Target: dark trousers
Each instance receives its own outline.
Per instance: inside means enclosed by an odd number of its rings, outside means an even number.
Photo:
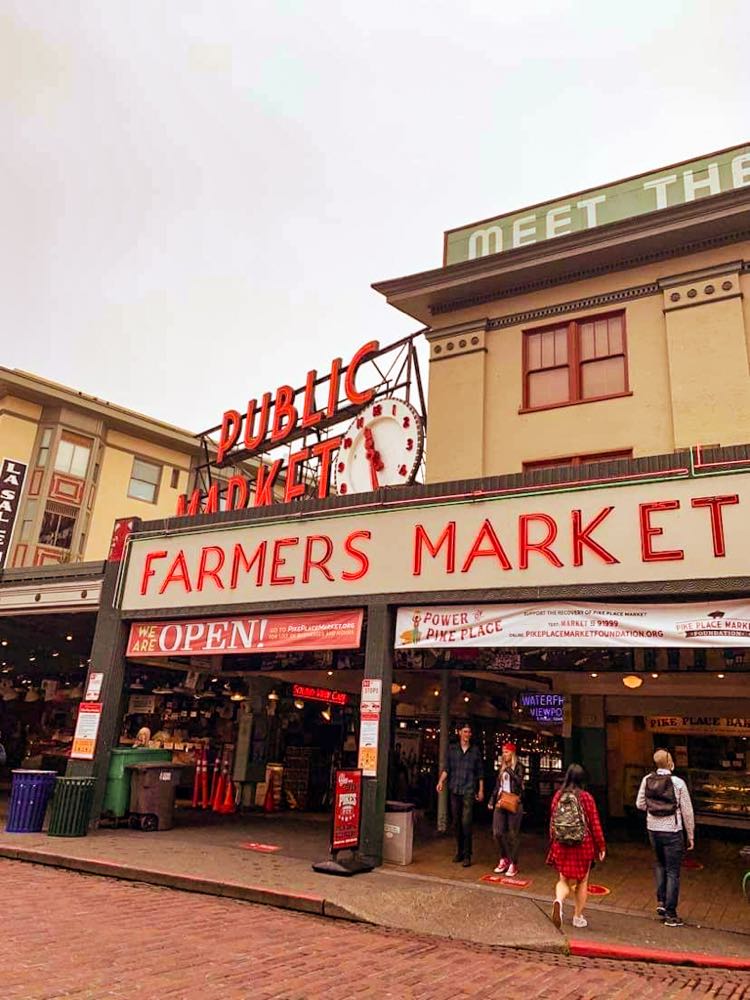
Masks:
[[[451,793],[451,806],[457,844],[457,854],[464,858],[472,856],[472,829],[475,794],[473,790],[462,794]]]
[[[676,915],[679,894],[681,865],[685,849],[684,835],[682,831],[669,832],[655,831],[649,831],[649,839],[655,853],[655,863],[654,867],[657,903],[664,906],[668,916]]]
[[[520,845],[520,833],[523,814],[521,810],[515,813],[500,809],[496,809],[493,818],[493,836],[501,852],[502,857],[517,865]]]

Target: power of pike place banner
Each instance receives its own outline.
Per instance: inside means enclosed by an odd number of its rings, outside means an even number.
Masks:
[[[543,603],[523,604],[402,607],[398,609],[395,648],[512,647],[703,647],[750,647],[750,602],[737,600],[700,603],[648,604]]]

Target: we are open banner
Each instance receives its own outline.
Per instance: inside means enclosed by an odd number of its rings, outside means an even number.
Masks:
[[[395,648],[509,647],[711,647],[750,647],[750,601],[719,601],[714,602],[641,605],[634,604],[552,603],[513,605],[403,607],[398,609]]]
[[[126,656],[132,658],[195,654],[230,654],[234,653],[311,651],[325,649],[350,649],[359,647],[364,612],[360,610],[311,613],[159,622],[139,622],[131,625]]]

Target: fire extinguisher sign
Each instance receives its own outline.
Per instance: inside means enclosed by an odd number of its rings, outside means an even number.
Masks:
[[[331,843],[331,850],[356,849],[359,845],[361,806],[362,772],[358,769],[336,770],[335,781]]]

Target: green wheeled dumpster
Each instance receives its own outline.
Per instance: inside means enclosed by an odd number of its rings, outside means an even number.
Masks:
[[[59,776],[56,781],[52,801],[51,814],[48,829],[48,836],[69,837],[79,837],[87,835],[96,779],[92,777],[69,777]]]
[[[143,747],[118,747],[111,751],[110,761],[102,810],[102,816],[116,820],[122,820],[127,814],[129,809],[131,776],[127,768],[131,764],[151,762],[171,762],[172,754],[170,750],[154,749]]]

